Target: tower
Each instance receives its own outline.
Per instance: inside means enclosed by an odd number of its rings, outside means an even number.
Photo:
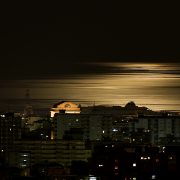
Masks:
[[[33,109],[31,105],[30,104],[31,99],[30,96],[30,90],[28,89],[26,89],[25,97],[26,101],[26,105],[24,109],[24,116],[27,117],[33,114]]]

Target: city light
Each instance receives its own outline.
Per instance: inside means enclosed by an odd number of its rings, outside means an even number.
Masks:
[[[97,178],[93,176],[88,178],[90,179],[88,180],[97,180]]]
[[[172,160],[173,158],[173,156],[169,156],[169,160]]]
[[[151,158],[149,156],[145,157],[147,156],[143,157],[142,155],[141,160],[150,160]]]
[[[114,169],[117,170],[118,168],[118,166],[115,166]]]
[[[111,130],[114,132],[115,132],[119,131],[116,129]]]

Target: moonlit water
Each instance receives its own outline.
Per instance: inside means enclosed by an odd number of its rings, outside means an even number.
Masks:
[[[155,63],[151,64],[135,63],[107,63],[102,65],[108,69],[110,69],[102,73],[70,75],[55,77],[50,79],[46,78],[42,79],[24,80],[11,80],[2,82],[1,95],[0,93],[1,107],[5,108],[9,106],[13,107],[16,103],[16,107],[24,105],[25,101],[21,101],[25,98],[25,93],[26,89],[30,89],[31,102],[34,108],[49,108],[58,101],[65,100],[69,100],[86,105],[99,104],[120,105],[124,106],[128,101],[133,101],[140,106],[146,106],[154,110],[180,110],[180,64],[159,64]]]

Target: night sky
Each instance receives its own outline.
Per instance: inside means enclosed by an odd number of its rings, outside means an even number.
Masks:
[[[156,109],[162,108],[167,109],[180,109],[179,101],[180,79],[179,28],[179,12],[177,4],[163,2],[163,4],[159,4],[151,2],[142,4],[135,2],[130,2],[127,4],[114,4],[111,2],[82,3],[75,2],[59,4],[47,3],[49,4],[18,4],[13,4],[1,5],[1,17],[0,40],[1,48],[0,52],[1,66],[0,76],[1,86],[1,93],[0,97],[2,106],[6,99],[13,99],[24,98],[25,90],[30,88],[32,98],[37,99],[68,99],[77,101],[96,101],[100,103],[111,104],[124,104],[132,99],[139,104],[163,104],[160,106],[151,106]],[[133,84],[135,79],[138,84]]]

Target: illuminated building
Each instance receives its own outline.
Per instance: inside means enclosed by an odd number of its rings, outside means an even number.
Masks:
[[[90,140],[94,141],[95,140],[101,140],[105,138],[109,138],[113,140],[122,140],[128,132],[128,123],[127,119],[129,119],[129,117],[123,116],[121,114],[121,108],[117,107],[116,107],[94,106],[96,107],[90,107],[82,108],[80,113],[66,113],[62,111],[61,112],[56,114],[53,119],[54,127],[53,139],[66,139],[68,138],[73,139]],[[71,137],[68,135],[71,134]],[[79,130],[79,135],[78,133]]]
[[[138,137],[139,142],[144,143],[148,143],[157,144],[161,142],[166,139],[166,137],[170,135],[175,137],[177,142],[179,141],[178,138],[180,139],[180,116],[170,114],[166,115],[161,112],[156,112],[152,111],[145,107],[140,107],[136,106],[134,102],[127,103],[125,107],[117,106],[107,107],[109,106],[102,106],[82,107],[81,110],[74,104],[70,106],[71,102],[64,102],[55,106],[60,108],[57,109],[59,110],[55,110],[57,114],[53,119],[54,126],[53,137],[55,139],[68,139],[95,140],[101,140],[105,138],[108,138],[112,140],[118,140],[126,142],[137,142],[137,137],[131,137],[134,131],[136,135],[142,133],[145,139]],[[73,107],[71,110],[64,107],[68,108]]]
[[[61,101],[63,102],[60,102],[54,105],[50,112],[52,118],[53,117],[55,117],[53,116],[57,113],[65,112],[63,113],[70,114],[78,114],[80,113],[80,109],[75,103],[71,102]]]
[[[79,137],[80,139],[87,140],[101,140],[104,135],[109,136],[110,136],[111,132],[110,130],[112,126],[112,120],[111,116],[107,115],[89,114],[59,114],[54,118],[55,128],[54,127],[55,135],[55,139],[64,139],[67,133],[70,132],[76,132],[73,130],[77,129],[82,130],[81,137]],[[72,137],[74,138],[78,138],[76,135],[78,134],[73,134]],[[103,135],[103,131],[105,132]]]

